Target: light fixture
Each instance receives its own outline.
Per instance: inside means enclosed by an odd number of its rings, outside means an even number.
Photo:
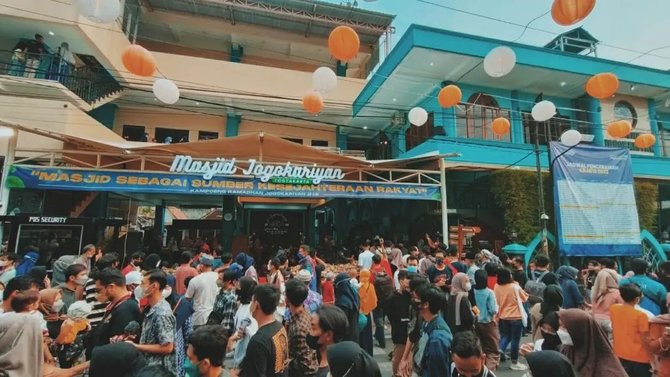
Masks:
[[[636,89],[636,85],[631,85],[630,88],[631,91],[635,91]]]
[[[53,36],[55,36],[55,33],[52,31],[48,31],[48,35]]]
[[[567,84],[566,83],[565,81],[561,81],[560,84],[561,87],[563,87]]]
[[[434,66],[434,62],[430,62],[429,64],[431,67]]]
[[[200,104],[200,103],[196,101],[195,104],[197,106],[201,105]]]
[[[395,102],[398,100],[395,98],[393,98],[392,101]]]
[[[363,126],[363,129],[366,130],[369,128],[367,126]]]

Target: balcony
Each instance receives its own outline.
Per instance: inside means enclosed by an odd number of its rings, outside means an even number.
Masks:
[[[99,105],[122,91],[122,87],[93,57],[86,55],[78,55],[79,60],[87,64],[75,65],[64,60],[58,54],[44,53],[39,54],[17,51],[0,50],[0,76],[6,76],[7,81],[16,83],[45,80],[44,87],[50,87],[50,84],[59,83],[78,97],[91,107]]]
[[[611,139],[607,138],[603,141],[606,147],[624,148],[631,150],[631,154],[654,156],[653,147],[642,149],[635,146],[635,141],[636,137],[640,135],[646,133],[650,133],[647,131],[637,131],[633,130],[627,138],[615,139]],[[663,139],[659,142],[663,145]]]

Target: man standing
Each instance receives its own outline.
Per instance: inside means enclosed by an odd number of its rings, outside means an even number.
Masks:
[[[452,275],[452,271],[445,263],[445,259],[444,250],[438,249],[435,253],[435,265],[434,265],[428,269],[427,274],[429,281],[433,284],[437,282],[439,277],[444,276],[446,286],[449,287],[451,286]]]
[[[180,256],[179,260],[180,266],[175,270],[174,274],[176,282],[176,293],[179,295],[184,295],[186,291],[185,279],[189,277],[194,277],[198,274],[196,269],[191,266],[193,261],[193,257],[191,253],[185,250]]]
[[[474,277],[476,271],[480,268],[476,265],[477,253],[473,251],[469,251],[466,255],[464,261],[467,267],[468,267],[467,272],[468,277],[472,285],[475,282]]]
[[[308,293],[307,286],[296,279],[291,279],[286,284],[286,298],[288,307],[291,312],[291,318],[288,323],[287,327],[289,356],[290,361],[289,366],[289,377],[314,376],[317,372],[319,368],[316,352],[308,346],[306,338],[310,331],[311,325],[311,315],[303,305]]]
[[[372,265],[372,258],[374,254],[370,250],[370,241],[366,240],[363,244],[362,247],[363,251],[359,254],[358,259],[358,266],[362,269],[370,269]]]
[[[200,376],[207,377],[223,377],[223,364],[226,353],[226,348],[228,339],[225,330],[220,326],[203,326],[194,332],[191,336],[186,354],[191,364],[197,366],[197,370]]]
[[[624,302],[623,304],[615,304],[610,306],[610,313],[612,326],[613,344],[613,349],[629,376],[634,377],[651,377],[651,364],[650,355],[647,350],[648,337],[649,333],[649,320],[646,314],[640,310],[636,309],[636,305],[640,303],[642,292],[636,284],[626,284],[619,288],[620,295]]]
[[[84,291],[84,286],[88,279],[88,271],[85,266],[78,264],[71,264],[65,271],[65,283],[59,284],[57,288],[61,290],[62,298],[64,304],[61,313],[66,313],[70,305],[79,300],[82,299]]]
[[[453,361],[451,373],[451,377],[496,377],[485,365],[486,355],[483,353],[480,341],[472,331],[462,331],[455,335],[453,341],[453,345],[451,354]]]
[[[95,245],[91,244],[87,244],[82,250],[80,256],[73,262],[85,266],[87,270],[91,271],[91,259],[97,254],[97,249]]]
[[[125,278],[120,271],[114,268],[107,268],[94,274],[95,288],[99,295],[103,295],[110,303],[107,307],[101,320],[93,335],[92,347],[109,344],[111,338],[124,335],[126,326],[132,321],[141,322],[141,315],[138,302],[132,298],[131,294],[126,288],[126,283]]]
[[[313,291],[317,292],[316,269],[316,264],[314,260],[310,255],[310,249],[308,245],[303,244],[299,248],[298,252],[299,264],[301,265],[301,269],[308,271],[311,275],[311,279],[309,283],[309,288]]]
[[[394,347],[392,354],[392,368],[393,376],[401,376],[399,366],[404,352],[408,337],[408,325],[410,321],[411,296],[409,288],[409,274],[407,270],[398,270],[397,275],[400,288],[394,294],[386,303],[384,308],[391,325],[391,337]]]
[[[216,297],[213,309],[208,318],[207,325],[221,325],[226,331],[227,336],[233,335],[234,327],[234,318],[237,307],[237,296],[235,292],[235,284],[238,274],[234,271],[228,270],[220,274],[222,275],[222,281],[220,290]]]
[[[213,259],[207,255],[202,255],[200,259],[200,266],[202,272],[191,280],[186,291],[185,297],[193,302],[194,312],[192,319],[193,326],[201,326],[206,324],[209,316],[213,308],[217,293],[217,288],[218,273],[212,271],[212,265]]]
[[[246,355],[240,367],[240,377],[274,377],[284,376],[289,361],[288,354],[288,343],[287,334],[282,324],[276,321],[274,316],[279,300],[279,291],[271,285],[258,285],[254,291],[254,296],[250,306],[250,311],[258,325],[258,330],[250,340],[247,348]]]
[[[131,272],[132,271],[140,271],[140,266],[142,265],[144,257],[144,253],[140,252],[136,252],[132,254],[130,263],[125,267],[122,269],[122,273],[124,276]]]
[[[450,329],[440,314],[440,310],[444,305],[445,298],[443,293],[436,288],[429,285],[421,287],[416,294],[416,303],[419,309],[419,313],[425,324],[423,328],[422,338],[419,342],[425,344],[421,358],[420,366],[424,377],[442,377],[450,375],[450,352],[452,337]]]
[[[641,308],[645,309],[656,315],[661,314],[661,309],[666,307],[666,297],[668,292],[663,285],[647,276],[648,269],[648,265],[647,261],[641,258],[636,258],[631,261],[631,268],[635,275],[629,278],[620,279],[620,287],[633,283],[640,287],[643,294],[642,298],[639,304]]]
[[[518,283],[521,288],[524,288],[528,279],[525,269],[524,265],[524,261],[522,257],[517,256],[512,260],[513,276],[514,281]]]
[[[141,335],[138,343],[133,343],[139,352],[143,352],[147,361],[147,365],[161,365],[176,375],[176,362],[174,342],[175,343],[176,321],[169,304],[162,296],[162,292],[167,285],[167,281],[165,273],[159,270],[152,270],[144,274],[143,280],[140,286],[144,297],[148,299],[148,308],[143,319]]]
[[[15,267],[18,257],[15,253],[10,253],[0,258],[0,282],[6,287],[9,281],[16,276],[16,271]]]

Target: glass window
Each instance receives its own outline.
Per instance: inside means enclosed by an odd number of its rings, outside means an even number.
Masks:
[[[499,136],[493,133],[491,127],[493,120],[499,117],[504,117],[511,121],[509,111],[501,109],[495,99],[491,96],[484,93],[476,93],[469,97],[467,102],[464,107],[458,107],[456,111],[456,117],[457,135],[460,137],[477,139],[492,140],[511,141],[511,131],[504,135]]]
[[[123,125],[122,136],[125,140],[132,141],[149,141],[145,139],[145,127],[136,125]]]
[[[637,124],[637,114],[635,109],[629,102],[625,101],[617,101],[614,106],[614,114],[616,119],[621,120],[626,120],[630,122],[633,128],[635,128]]]
[[[317,147],[327,147],[329,146],[328,141],[322,140],[312,140],[311,143],[312,146]]]
[[[198,134],[198,140],[207,140],[218,139],[218,132],[203,131],[199,131]]]
[[[170,143],[168,144],[178,143],[189,142],[189,131],[187,130],[166,128],[156,128],[155,137],[158,143]]]
[[[283,139],[289,141],[299,144],[303,144],[303,139],[294,138],[284,137],[283,138]]]
[[[548,121],[544,122],[535,122],[530,113],[523,112],[523,118],[524,134],[526,143],[534,144],[537,137],[540,145],[546,145],[551,141],[558,141],[563,133],[571,128],[569,118],[564,117],[557,113],[555,116]]]

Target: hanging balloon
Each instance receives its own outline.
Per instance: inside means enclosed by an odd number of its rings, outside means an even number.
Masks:
[[[656,137],[652,134],[647,134],[649,133],[645,134],[642,134],[636,137],[634,144],[637,148],[642,149],[646,149],[651,147],[652,146],[656,143]]]
[[[130,46],[126,47],[121,56],[124,67],[130,72],[139,76],[147,77],[153,75],[156,70],[156,63],[152,54],[142,46],[135,44],[131,44]]]
[[[75,0],[74,4],[81,15],[89,20],[97,23],[108,24],[114,22],[119,16],[121,12],[121,6],[119,0]]]
[[[516,61],[516,56],[514,51],[510,48],[506,46],[500,46],[491,50],[486,56],[483,63],[485,72],[490,76],[495,78],[502,77],[511,72],[515,65]]]
[[[564,26],[572,25],[582,20],[588,16],[594,8],[596,1],[594,0],[555,0],[552,6],[551,11],[552,17],[557,24]]]
[[[358,35],[355,30],[347,26],[339,26],[334,29],[331,32],[328,39],[328,46],[332,56],[341,61],[347,62],[355,58],[358,53],[360,46],[360,40]]]
[[[543,100],[533,106],[531,113],[532,117],[535,121],[541,122],[546,121],[552,118],[556,113],[556,107],[552,102],[547,100]]]
[[[174,104],[179,100],[180,94],[179,88],[177,86],[174,82],[168,79],[159,78],[154,81],[153,87],[153,92],[156,98],[162,102],[166,104]]]
[[[601,73],[591,77],[587,82],[585,88],[587,93],[591,96],[598,99],[606,99],[611,97],[615,94],[619,87],[619,81],[617,76],[612,73]]]
[[[611,123],[607,126],[607,133],[614,138],[623,138],[627,136],[632,132],[632,128],[631,124],[627,121],[623,120],[619,120]]]
[[[314,71],[312,78],[313,89],[318,92],[325,94],[331,92],[336,89],[338,81],[335,72],[331,69],[327,67],[320,67]]]
[[[461,101],[462,97],[462,93],[459,87],[455,85],[447,85],[439,91],[438,96],[438,101],[439,105],[443,108],[448,108],[452,107],[456,105]]]
[[[323,109],[324,105],[322,97],[319,93],[315,91],[311,91],[304,95],[302,101],[304,110],[311,114],[315,115],[320,113]]]
[[[499,136],[500,136],[504,135],[508,133],[510,129],[510,124],[509,120],[503,117],[499,117],[495,119],[494,119],[492,123],[492,127],[493,133]]]
[[[582,136],[580,132],[576,130],[572,129],[564,132],[560,137],[560,142],[566,146],[571,147],[578,145],[581,141],[582,140]]]
[[[416,126],[421,126],[425,124],[427,122],[428,118],[428,114],[426,110],[420,107],[414,107],[409,111],[408,116],[410,123]]]

